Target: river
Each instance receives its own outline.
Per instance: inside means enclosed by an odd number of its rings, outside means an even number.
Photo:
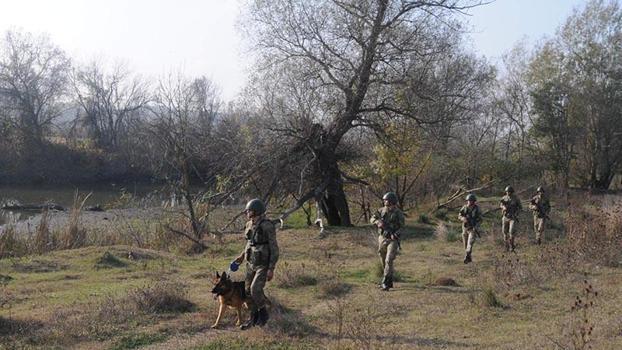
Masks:
[[[114,206],[121,206],[125,204],[140,205],[158,205],[171,198],[169,189],[165,185],[155,184],[136,183],[134,184],[101,184],[91,185],[69,186],[0,185],[0,206],[8,203],[12,203],[24,205],[29,204],[39,205],[47,203],[55,203],[69,210],[73,204],[76,193],[82,198],[90,194],[84,206],[94,206],[98,205],[103,207]],[[39,211],[12,211],[0,209],[0,226],[10,222],[17,222],[26,220],[40,213]]]

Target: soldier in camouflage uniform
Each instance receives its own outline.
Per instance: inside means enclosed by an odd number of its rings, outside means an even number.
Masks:
[[[550,210],[550,203],[548,197],[545,193],[543,187],[538,187],[536,191],[536,195],[530,200],[530,204],[529,206],[532,211],[533,215],[534,230],[536,235],[536,242],[539,246],[541,243],[545,226],[545,222],[548,217]]]
[[[392,192],[388,192],[383,197],[384,207],[380,208],[372,217],[370,221],[377,226],[379,235],[378,240],[379,246],[378,251],[383,267],[383,279],[380,286],[384,291],[388,291],[393,285],[394,261],[400,246],[400,229],[404,227],[405,221],[403,212],[397,206],[398,199],[396,194]]]
[[[476,203],[477,197],[473,194],[469,194],[465,197],[467,202],[459,211],[458,217],[462,224],[462,236],[464,245],[465,253],[464,263],[467,264],[473,261],[471,255],[475,236],[479,236],[479,225],[482,220],[481,210]]]
[[[502,210],[503,217],[502,218],[502,229],[506,251],[515,251],[515,232],[519,214],[522,209],[522,205],[519,198],[514,193],[514,189],[510,186],[505,187],[505,196],[503,196],[500,202],[500,206]]]
[[[253,303],[250,307],[251,314],[249,320],[239,327],[244,330],[257,325],[264,326],[270,317],[266,308],[266,298],[263,291],[266,281],[270,281],[273,277],[275,266],[279,257],[279,249],[276,238],[276,230],[274,224],[265,215],[265,206],[261,200],[257,199],[253,199],[247,203],[245,211],[246,215],[249,220],[246,224],[245,231],[245,236],[247,243],[242,253],[236,258],[236,262],[241,263],[245,260],[247,261],[246,268],[245,286],[247,295],[251,296]]]

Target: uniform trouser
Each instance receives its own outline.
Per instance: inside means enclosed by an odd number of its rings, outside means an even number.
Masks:
[[[472,251],[472,247],[475,240],[477,228],[466,228],[464,225],[462,228],[462,236],[464,247],[466,252],[469,253]]]
[[[268,267],[266,266],[252,266],[249,262],[247,265],[245,283],[246,292],[250,295],[253,302],[252,310],[256,310],[260,309],[266,305],[266,299],[264,293],[264,288],[266,283]]]
[[[534,215],[534,221],[533,219],[534,225],[534,230],[536,235],[536,239],[541,239],[543,235],[545,224],[545,218],[537,217],[539,216]]]
[[[516,221],[515,219],[511,219],[504,216],[503,215],[502,222],[502,231],[504,238],[505,243],[509,242],[513,242],[515,235]]]
[[[396,257],[398,250],[398,240],[385,239],[381,234],[378,239],[379,246],[378,251],[381,261],[383,268],[383,283],[392,284],[393,280],[394,266],[394,261]]]

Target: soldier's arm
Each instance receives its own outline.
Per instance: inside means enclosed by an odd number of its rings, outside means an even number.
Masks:
[[[242,263],[244,260],[244,259],[246,252],[250,247],[250,241],[247,240],[245,245],[242,251],[238,257],[237,256],[236,260],[238,263]],[[247,233],[250,228],[249,225],[250,222],[247,222],[245,226],[244,233],[245,234]]]
[[[274,224],[270,223],[271,222],[266,222],[262,228],[267,235],[268,239],[268,243],[270,251],[270,259],[268,267],[269,270],[274,270],[277,262],[279,258],[279,249],[276,237],[276,230]]]

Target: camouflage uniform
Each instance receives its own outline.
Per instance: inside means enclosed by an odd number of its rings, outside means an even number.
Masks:
[[[248,295],[250,295],[253,301],[252,309],[257,310],[265,307],[266,299],[263,291],[266,283],[268,270],[274,270],[279,257],[279,249],[276,238],[276,230],[274,224],[264,216],[260,216],[254,224],[252,220],[246,223],[245,231],[245,235],[247,242],[244,252],[245,260],[247,261],[246,270],[245,287]]]
[[[506,251],[514,250],[515,246],[514,242],[516,226],[517,225],[519,212],[522,210],[522,205],[518,197],[513,193],[504,195],[500,202],[500,207],[501,205],[503,215],[502,220],[502,233],[503,233]]]
[[[381,219],[384,223],[384,228],[378,228],[379,237],[378,238],[378,253],[380,257],[383,268],[383,279],[382,284],[390,288],[393,287],[394,262],[399,248],[399,230],[405,226],[405,220],[403,212],[395,206],[391,207],[385,207],[379,209],[372,217],[370,221],[373,224],[377,224]]]
[[[548,217],[550,210],[550,203],[548,197],[543,193],[540,192],[530,199],[530,209],[532,210],[533,216],[534,229],[536,236],[536,240],[539,245],[542,239],[545,226],[545,222]]]
[[[464,217],[467,220],[462,222],[462,235],[464,246],[465,251],[468,257],[469,262],[465,258],[465,263],[470,262],[470,256],[475,238],[479,231],[479,225],[482,220],[481,210],[477,204],[470,205],[466,204],[459,211],[458,217],[462,221]]]

